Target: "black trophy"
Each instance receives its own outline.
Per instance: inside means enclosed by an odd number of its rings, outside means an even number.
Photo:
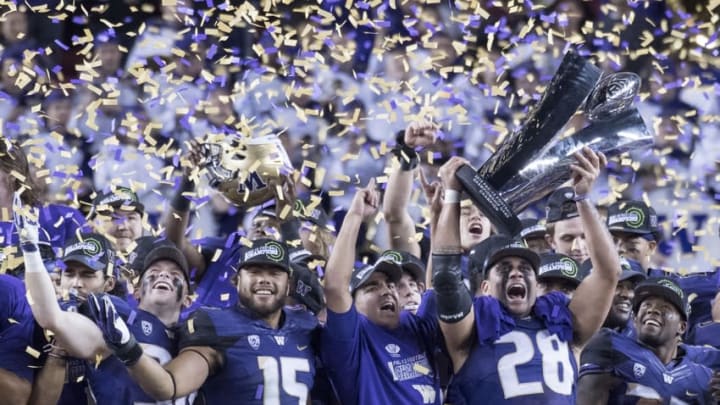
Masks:
[[[456,175],[470,197],[489,219],[501,234],[516,235],[522,229],[517,215],[531,203],[544,197],[569,179],[570,175],[569,166],[575,161],[573,155],[585,145],[609,157],[652,144],[652,137],[641,117],[632,104],[639,88],[639,77],[631,73],[619,73],[602,77],[599,69],[571,50],[566,55],[541,99],[530,112],[524,124],[504,141],[497,150],[477,171],[468,165],[461,166]],[[591,124],[572,135],[558,140],[559,132],[582,106]]]

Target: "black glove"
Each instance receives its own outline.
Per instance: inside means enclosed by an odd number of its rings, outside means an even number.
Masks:
[[[139,360],[143,353],[143,350],[130,331],[127,325],[117,312],[109,296],[105,294],[91,294],[88,298],[83,312],[93,320],[102,332],[104,338],[107,344],[116,356],[127,366],[132,366]]]

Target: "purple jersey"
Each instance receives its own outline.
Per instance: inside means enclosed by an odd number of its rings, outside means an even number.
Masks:
[[[697,324],[693,330],[689,334],[687,342],[694,345],[705,346],[711,346],[720,349],[720,323],[711,321]]]
[[[635,404],[642,399],[652,399],[661,401],[665,404],[707,404],[711,370],[692,361],[681,346],[678,350],[679,357],[664,365],[650,348],[634,339],[629,338],[607,329],[602,329],[591,340],[582,352],[580,378],[592,374],[610,374],[618,378],[622,383],[610,390],[608,404]]]
[[[691,309],[688,321],[688,332],[692,333],[695,328],[698,324],[704,323],[712,320],[712,302],[720,287],[720,271],[697,273],[690,273],[686,275],[674,278],[675,280],[687,295]]]
[[[438,378],[432,361],[435,348],[439,346],[441,337],[435,314],[417,316],[403,311],[400,316],[400,324],[396,329],[391,330],[375,325],[364,316],[358,313],[353,305],[348,312],[340,314],[328,310],[327,323],[321,334],[321,357],[341,401],[344,405],[361,404],[441,404],[441,395]]]
[[[280,329],[271,329],[264,320],[255,318],[246,309],[236,306],[228,309],[202,308],[192,314],[179,331],[179,347],[208,346],[222,353],[223,365],[208,378],[198,393],[198,404],[215,404],[306,404],[315,377],[315,351],[313,343],[318,324],[316,318],[306,311],[297,311],[284,308]]]
[[[566,296],[557,291],[537,298],[530,316],[520,319],[512,317],[498,300],[492,297],[474,297],[476,338],[468,358],[451,382],[452,394],[459,397],[460,403],[476,403],[480,399],[487,404],[575,404],[576,375],[577,367],[572,350],[573,323]]]
[[[134,381],[121,361],[112,355],[103,361],[95,368],[95,364],[88,364],[88,380],[91,392],[97,404],[170,404],[171,401],[156,401],[142,390],[138,384]],[[127,324],[130,331],[141,345],[145,354],[162,364],[168,363],[177,353],[177,347],[174,332],[165,326],[155,315],[140,309],[133,309],[120,299],[112,297],[114,303],[118,312]],[[183,405],[190,403],[187,398],[177,398],[174,404]]]
[[[23,282],[11,276],[0,274],[0,368],[9,371],[26,380],[33,382],[34,369],[37,365],[37,359],[30,354],[34,351],[40,355],[42,348],[34,345],[35,322],[29,305],[25,296],[26,291]]]
[[[237,240],[239,235],[235,233],[226,238],[208,238],[200,241],[206,264],[206,270],[194,291],[196,298],[192,305],[183,311],[183,319],[202,306],[221,308],[230,308],[235,306],[238,301],[237,289],[233,282],[237,267],[241,257],[242,246]]]

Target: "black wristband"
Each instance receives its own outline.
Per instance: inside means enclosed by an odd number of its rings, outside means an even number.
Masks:
[[[139,343],[132,338],[131,337],[132,342],[122,348],[122,349],[115,351],[115,355],[127,366],[132,366],[136,364],[143,355],[143,350]]]
[[[414,169],[418,166],[419,162],[419,156],[417,152],[412,148],[405,144],[404,139],[404,131],[399,131],[396,135],[396,146],[392,149],[393,154],[397,157],[400,162],[401,170],[406,171],[410,171]]]
[[[187,212],[190,207],[190,200],[183,195],[184,193],[192,191],[194,188],[194,182],[187,177],[188,176],[183,176],[179,188],[176,192],[171,202],[171,207],[175,210],[179,212]]]

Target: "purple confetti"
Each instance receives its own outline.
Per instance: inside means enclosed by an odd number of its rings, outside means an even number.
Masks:
[[[66,45],[61,41],[59,39],[55,39],[57,40],[54,40],[54,43],[59,46],[59,47],[65,51],[67,51],[71,48],[70,47]]]

